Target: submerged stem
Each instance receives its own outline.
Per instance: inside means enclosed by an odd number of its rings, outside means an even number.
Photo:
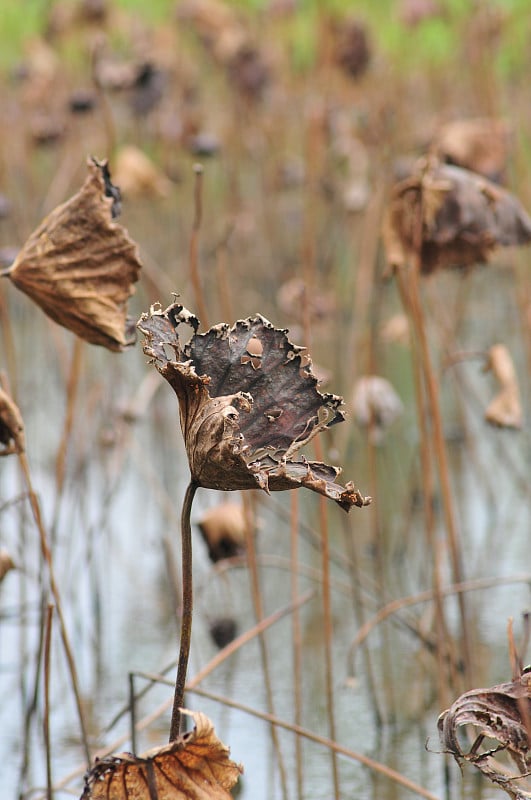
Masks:
[[[182,613],[180,643],[179,657],[170,730],[170,742],[174,741],[179,735],[181,716],[180,709],[183,707],[187,668],[190,649],[193,606],[192,550],[190,515],[193,501],[198,485],[195,481],[191,480],[187,488],[182,506],[181,519],[182,569]]]

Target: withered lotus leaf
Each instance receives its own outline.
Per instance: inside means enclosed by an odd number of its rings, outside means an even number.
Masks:
[[[4,456],[16,453],[21,453],[25,451],[25,440],[24,425],[21,413],[18,407],[6,391],[0,388],[0,456]]]
[[[13,283],[39,305],[48,316],[86,341],[117,352],[134,343],[134,326],[127,318],[127,301],[134,291],[133,285],[138,279],[141,266],[136,245],[122,226],[112,220],[119,210],[119,191],[111,182],[106,162],[88,159],[88,175],[81,189],[69,200],[52,211],[31,235],[18,255],[9,273],[9,277]]]
[[[229,758],[229,750],[217,737],[211,722],[203,713],[181,710],[193,718],[194,729],[180,736],[169,744],[149,751],[140,756],[127,753],[98,760],[85,777],[85,787],[80,800],[231,800],[230,789],[234,786],[243,769]]]
[[[468,170],[431,160],[419,165],[412,175],[399,182],[393,189],[383,224],[383,237],[387,260],[391,268],[399,268],[408,263],[419,263],[420,272],[428,274],[440,268],[464,267],[486,262],[498,247],[521,245],[531,241],[531,219],[515,196],[483,177]]]
[[[438,726],[441,743],[445,751],[451,753],[458,762],[465,760],[475,765],[479,770],[516,800],[530,799],[531,795],[531,782],[529,778],[531,771],[531,668],[527,667],[515,680],[486,689],[478,689],[467,692],[461,696],[439,717]],[[470,750],[464,752],[458,732],[463,726],[472,726],[478,735]],[[514,768],[510,770],[495,757],[505,750],[521,774],[514,774]],[[494,740],[499,744],[493,747],[491,740],[482,747],[483,739]]]
[[[520,429],[523,424],[523,416],[518,381],[513,361],[508,349],[504,345],[498,344],[492,346],[489,350],[485,371],[491,370],[500,387],[500,391],[489,404],[485,412],[485,420],[492,425],[507,428]]]
[[[278,329],[260,315],[238,321],[231,327],[227,324],[220,324],[199,335],[199,320],[179,304],[175,302],[164,311],[157,304],[141,317],[138,326],[146,338],[144,351],[174,390],[179,400],[180,418],[192,479],[199,486],[226,491],[260,488],[267,492],[306,487],[334,500],[347,511],[354,505],[361,507],[370,503],[350,482],[344,487],[334,482],[341,469],[322,463],[290,458],[321,431],[344,419],[341,409],[342,398],[331,394],[321,394],[316,387],[317,381],[311,370],[311,362],[303,368],[300,357],[305,349],[290,343],[285,330]],[[182,323],[192,326],[193,336],[183,348],[177,330]]]

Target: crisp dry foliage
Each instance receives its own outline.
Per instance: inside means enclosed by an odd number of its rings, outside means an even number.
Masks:
[[[494,426],[519,429],[523,426],[523,416],[518,381],[513,361],[507,348],[503,344],[492,345],[488,352],[488,358],[485,370],[492,372],[500,387],[500,391],[491,402],[485,412],[485,420]]]
[[[132,286],[138,279],[141,266],[136,245],[122,226],[112,220],[119,210],[119,192],[111,183],[106,164],[91,158],[88,162],[88,177],[79,192],[48,215],[28,239],[15,261],[8,277],[22,291],[30,297],[55,321],[90,343],[103,346],[115,352],[135,342],[134,328],[126,318],[127,302],[134,290]]]
[[[165,746],[153,749],[140,756],[126,753],[96,761],[94,766],[85,777],[85,786],[81,800],[231,800],[230,789],[234,786],[243,769],[229,758],[229,750],[217,737],[211,722],[203,713],[180,710],[193,718],[194,729]]]
[[[344,487],[334,482],[341,470],[323,463],[290,459],[295,453],[321,431],[344,419],[341,398],[331,394],[321,394],[316,387],[317,381],[311,370],[311,362],[303,367],[301,361],[302,348],[292,344],[283,330],[277,329],[260,315],[236,322],[231,328],[226,324],[216,325],[203,334],[198,334],[199,320],[179,304],[175,303],[163,311],[157,305],[141,317],[138,326],[147,339],[143,349],[178,395],[181,424],[193,481],[203,487],[227,491],[260,488],[268,492],[306,487],[334,500],[347,511],[354,505],[363,506],[370,502],[350,482]],[[192,327],[194,334],[183,349],[178,336],[178,329],[182,322]],[[173,349],[175,361],[167,355]]]
[[[529,776],[531,769],[531,668],[525,668],[515,680],[486,689],[478,689],[467,692],[457,699],[450,708],[440,716],[438,724],[442,746],[455,757],[458,762],[464,760],[473,764],[492,781],[498,785],[515,800],[531,799],[531,783]],[[463,726],[472,726],[479,733],[469,752],[464,752],[457,731]],[[504,751],[508,753],[520,774],[502,764],[495,756]],[[485,738],[496,741],[497,747],[488,742],[488,749],[480,749]]]
[[[17,406],[7,392],[0,388],[0,456],[4,456],[16,453],[21,453],[25,451],[25,440],[24,425],[21,413]]]
[[[515,196],[478,174],[455,166],[442,164],[435,160],[422,161],[411,176],[399,182],[393,189],[383,225],[383,236],[387,259],[391,268],[399,268],[408,263],[416,264],[422,273],[430,273],[441,268],[464,267],[486,262],[498,247],[526,244],[531,240],[531,219]]]

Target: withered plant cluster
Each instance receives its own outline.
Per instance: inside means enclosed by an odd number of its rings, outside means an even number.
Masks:
[[[237,784],[243,797],[351,797],[438,797],[456,795],[471,775],[448,769],[447,757],[472,765],[514,800],[530,797],[531,685],[525,661],[530,618],[523,614],[531,573],[523,558],[529,527],[528,413],[531,365],[531,287],[525,246],[531,241],[526,65],[512,47],[525,25],[517,5],[397,1],[389,4],[314,4],[269,0],[253,10],[226,0],[161,2],[161,20],[128,11],[126,2],[78,0],[46,4],[36,34],[22,39],[0,76],[9,124],[2,129],[0,185],[0,415],[0,564],[0,670],[7,672],[9,758],[1,752],[14,796],[51,798],[63,791],[101,800],[224,800]],[[247,721],[243,747],[228,719],[229,708]],[[516,645],[510,621],[506,658],[506,616],[522,617],[523,636]],[[264,774],[242,770],[259,752]],[[267,722],[269,743],[256,736],[256,718]],[[426,736],[428,768],[414,771]],[[242,667],[233,656],[248,655],[255,644],[252,668]],[[213,715],[235,758],[214,732]],[[392,747],[377,743],[383,726]],[[154,710],[156,691],[165,702]]]

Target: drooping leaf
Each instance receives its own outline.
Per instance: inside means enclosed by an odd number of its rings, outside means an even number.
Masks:
[[[150,750],[141,756],[126,753],[98,760],[85,777],[85,786],[81,800],[231,800],[230,789],[234,786],[243,768],[229,758],[229,750],[217,737],[211,722],[203,713],[180,710],[192,717],[194,725],[193,730],[180,736],[168,745]]]
[[[392,269],[399,268],[408,263],[418,263],[420,271],[427,274],[441,268],[464,267],[486,262],[497,248],[525,244],[531,241],[531,219],[515,196],[478,174],[455,166],[430,161],[419,165],[415,172],[394,187],[383,224],[383,236],[387,260]]]
[[[206,510],[198,521],[198,527],[207,546],[210,560],[215,563],[220,560],[243,554],[245,547],[245,522],[243,508],[241,504],[225,502]]]
[[[134,291],[133,285],[138,279],[141,266],[136,245],[122,226],[112,220],[119,212],[120,192],[111,182],[106,163],[91,159],[88,163],[88,177],[79,192],[48,215],[28,239],[9,272],[9,278],[18,288],[34,300],[48,316],[86,341],[117,351],[135,342],[134,327],[127,318],[127,301]]]
[[[490,180],[498,181],[503,175],[506,169],[511,135],[510,128],[504,120],[494,118],[482,117],[454,120],[443,125],[436,135],[433,146],[436,153],[442,161],[479,173]]]
[[[486,689],[478,689],[467,692],[460,697],[439,717],[438,726],[442,746],[459,761],[466,761],[471,763],[515,800],[531,799],[531,782],[529,778],[531,770],[531,668],[526,668],[515,680]],[[471,748],[464,750],[458,732],[464,726],[470,726],[478,736]],[[503,751],[507,752],[519,773],[509,769],[495,757]],[[495,740],[495,744],[484,743],[484,739]]]
[[[258,488],[268,491],[280,491],[304,486],[333,499],[347,511],[352,505],[363,506],[370,502],[350,482],[344,487],[334,482],[341,470],[322,463],[290,458],[321,431],[344,419],[341,409],[343,398],[330,394],[321,394],[316,387],[317,381],[311,370],[311,362],[302,367],[301,355],[305,349],[291,344],[284,330],[277,329],[260,315],[236,322],[232,327],[222,323],[201,334],[197,333],[199,321],[180,304],[174,303],[163,312],[158,305],[142,316],[138,326],[147,339],[143,349],[175,391],[179,400],[180,417],[192,478],[199,486],[227,491]],[[191,326],[195,333],[183,348],[178,335],[178,327],[183,323]],[[167,354],[173,350],[174,359]]]
[[[374,443],[380,443],[384,437],[386,431],[403,412],[403,404],[392,384],[385,378],[375,375],[367,375],[361,377],[355,384],[352,399],[353,410],[356,421],[360,426],[369,430],[369,435]]]
[[[513,361],[507,348],[503,345],[498,344],[491,347],[488,352],[488,358],[485,370],[491,370],[499,385],[500,390],[490,403],[485,412],[485,418],[488,423],[500,427],[520,429],[523,423],[523,416],[518,381]]]

